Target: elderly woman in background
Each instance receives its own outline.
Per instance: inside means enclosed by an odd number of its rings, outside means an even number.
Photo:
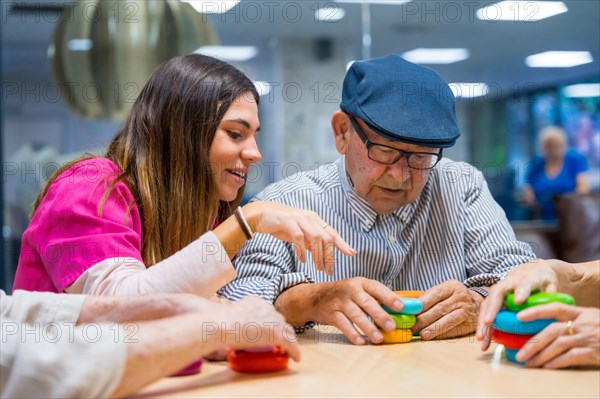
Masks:
[[[543,129],[540,133],[540,142],[544,157],[538,157],[533,161],[526,178],[527,183],[524,193],[524,200],[527,205],[539,209],[541,219],[551,221],[556,219],[556,213],[553,203],[553,195],[575,192],[579,194],[586,194],[590,192],[590,184],[588,178],[584,172],[587,170],[587,162],[583,156],[573,150],[567,150],[567,139],[563,129],[556,126],[550,126]]]

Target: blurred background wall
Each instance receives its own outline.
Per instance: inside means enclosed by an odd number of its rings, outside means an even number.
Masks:
[[[9,290],[18,259],[21,236],[28,224],[30,207],[44,181],[58,166],[85,152],[100,152],[122,124],[122,119],[154,65],[170,56],[196,51],[216,55],[237,65],[254,80],[262,93],[260,112],[262,128],[259,140],[264,161],[251,172],[246,197],[250,198],[271,182],[337,159],[330,126],[330,116],[339,106],[343,75],[352,60],[395,53],[435,69],[450,83],[457,97],[457,113],[463,136],[445,155],[453,159],[470,162],[483,171],[494,196],[512,221],[527,219],[532,216],[519,202],[527,165],[539,152],[536,135],[541,127],[553,124],[566,128],[569,146],[581,152],[588,160],[590,180],[595,191],[600,185],[600,2],[592,0],[506,2],[488,1],[202,1],[156,0],[136,1],[70,1],[24,0],[1,2],[0,59],[1,92],[2,222],[3,229],[2,286]],[[426,95],[429,88],[415,87]]]

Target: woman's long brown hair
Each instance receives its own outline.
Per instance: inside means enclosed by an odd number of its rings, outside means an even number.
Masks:
[[[227,203],[219,200],[217,185],[212,176],[209,158],[209,151],[219,124],[234,99],[242,95],[251,95],[258,104],[259,96],[253,83],[240,71],[228,63],[206,56],[194,54],[173,58],[158,67],[140,93],[125,124],[110,143],[105,156],[117,165],[123,173],[107,189],[97,212],[101,215],[103,205],[113,188],[121,181],[127,184],[134,196],[142,221],[142,256],[147,267],[155,264],[178,251],[209,230],[215,222],[227,216],[240,203],[243,193],[243,187],[234,201]],[[88,155],[63,166],[52,175],[36,200],[32,213],[36,211],[51,185],[59,175],[82,160],[92,158]]]

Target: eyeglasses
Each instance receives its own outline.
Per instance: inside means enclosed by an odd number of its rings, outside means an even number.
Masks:
[[[397,162],[405,156],[409,168],[419,170],[426,170],[431,169],[441,160],[442,154],[442,148],[439,153],[419,152],[408,152],[392,147],[380,144],[376,144],[370,141],[356,120],[353,116],[349,116],[353,128],[367,148],[369,158],[376,162],[384,164],[391,165]]]

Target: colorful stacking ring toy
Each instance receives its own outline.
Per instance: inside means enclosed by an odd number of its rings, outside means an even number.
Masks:
[[[513,334],[529,335],[533,335],[538,333],[557,320],[551,319],[541,319],[528,322],[523,322],[517,319],[516,313],[505,310],[501,310],[496,317],[493,326],[495,329]]]
[[[281,347],[275,346],[255,349],[243,350],[234,350],[229,352],[228,357],[228,362],[233,370],[244,373],[264,373],[280,371],[288,368],[289,356]]]
[[[491,329],[491,339],[495,342],[503,345],[507,348],[518,350],[530,340],[534,335],[529,335],[513,334],[502,331],[495,329]]]
[[[419,299],[413,298],[400,298],[404,305],[403,309],[400,311],[394,311],[387,307],[388,306],[382,305],[382,307],[390,314],[410,314],[414,315],[422,312],[423,308],[423,303]]]
[[[575,301],[573,297],[569,295],[561,293],[539,292],[534,292],[521,304],[516,304],[514,300],[514,293],[509,294],[505,299],[504,304],[508,310],[503,310],[499,312],[495,319],[491,333],[491,339],[500,344],[504,345],[506,357],[509,361],[520,364],[525,364],[516,360],[516,353],[536,334],[540,332],[550,324],[554,322],[554,319],[541,319],[528,322],[522,322],[517,319],[517,312],[527,308],[557,302],[569,305],[575,305]]]
[[[397,329],[390,332],[386,332],[386,331],[379,329],[379,331],[383,336],[383,340],[380,344],[387,344],[406,343],[412,341],[412,334],[411,330],[407,329]]]
[[[542,305],[557,302],[563,303],[569,305],[575,305],[575,301],[573,297],[567,294],[562,293],[540,292],[535,292],[530,295],[524,303],[520,304],[515,304],[514,299],[514,293],[509,294],[505,299],[504,305],[508,309],[514,312],[518,312],[529,307]]]
[[[413,327],[416,323],[416,317],[412,314],[390,314],[390,316],[394,321],[396,324],[396,328],[399,329],[409,329]]]

